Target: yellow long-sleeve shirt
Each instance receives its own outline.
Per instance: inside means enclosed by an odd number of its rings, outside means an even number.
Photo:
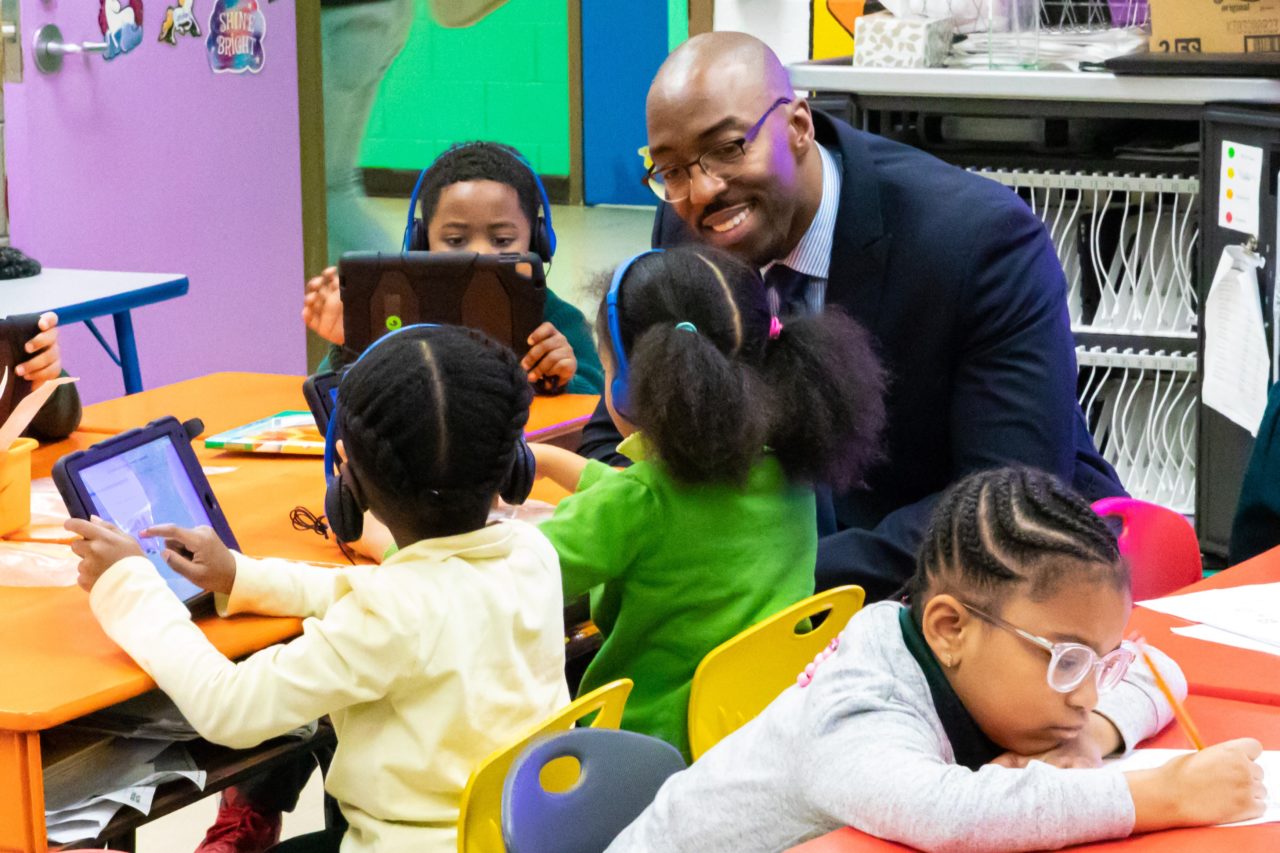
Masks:
[[[90,605],[104,629],[166,692],[203,737],[233,747],[248,747],[329,713],[339,743],[326,783],[350,824],[342,852],[454,851],[460,795],[475,764],[569,701],[564,678],[563,614],[558,559],[548,541],[533,526],[509,520],[460,536],[418,541],[378,566],[336,570],[236,555],[238,573],[224,612],[306,616],[300,638],[263,650],[236,664],[228,660],[209,643],[145,557],[125,558],[105,572],[91,591]]]

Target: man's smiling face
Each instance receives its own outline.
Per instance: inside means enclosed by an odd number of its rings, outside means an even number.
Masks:
[[[688,197],[670,205],[702,241],[732,252],[759,267],[786,255],[798,242],[817,208],[802,181],[803,157],[818,157],[813,149],[812,118],[807,103],[800,101],[776,107],[766,118],[754,140],[746,144],[744,157],[719,178],[707,175],[698,165],[692,166]],[[656,170],[688,164],[716,146],[743,137],[779,97],[795,98],[783,73],[781,81],[750,48],[722,51],[700,50],[687,42],[688,56],[673,55],[655,79],[648,96],[646,110],[649,149]]]

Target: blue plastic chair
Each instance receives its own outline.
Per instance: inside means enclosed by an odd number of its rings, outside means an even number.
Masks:
[[[506,778],[502,806],[503,834],[508,853],[600,853],[650,804],[666,778],[687,766],[677,749],[657,738],[632,732],[612,729],[577,728],[536,741],[516,760]],[[580,766],[578,780],[565,792],[553,793],[544,788],[539,775],[550,762],[566,757],[576,758]]]

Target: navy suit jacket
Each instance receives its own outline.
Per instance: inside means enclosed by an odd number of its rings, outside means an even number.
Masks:
[[[856,130],[840,120],[814,112],[817,141],[839,156],[843,177],[826,296],[827,307],[839,307],[871,331],[890,375],[886,461],[869,473],[866,487],[828,497],[820,489],[817,588],[860,582],[871,599],[892,596],[913,573],[916,553],[941,490],[969,472],[1017,462],[1052,472],[1089,499],[1125,494],[1113,469],[1096,450],[1076,398],[1077,374],[1064,275],[1051,241],[1038,217],[1008,188],[945,163],[914,148]],[[602,405],[584,431],[583,454],[617,464],[618,435]],[[663,205],[655,219],[654,246],[668,246],[694,239],[677,216]]]

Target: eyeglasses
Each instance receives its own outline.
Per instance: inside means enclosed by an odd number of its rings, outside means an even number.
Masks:
[[[700,155],[697,159],[683,165],[664,167],[651,166],[642,181],[661,199],[668,202],[682,201],[689,197],[692,180],[691,169],[695,164],[709,177],[725,181],[733,178],[745,157],[747,145],[754,142],[768,117],[780,106],[792,103],[791,99],[783,97],[775,100],[759,119],[743,136],[719,144]]]
[[[1095,673],[1098,692],[1106,692],[1117,686],[1124,677],[1135,658],[1134,653],[1124,645],[1100,658],[1091,647],[1077,643],[1055,643],[1019,628],[972,605],[964,603],[967,608],[984,621],[1010,632],[1046,651],[1050,656],[1046,677],[1048,685],[1054,690],[1061,693],[1069,693],[1079,687],[1090,673]]]

